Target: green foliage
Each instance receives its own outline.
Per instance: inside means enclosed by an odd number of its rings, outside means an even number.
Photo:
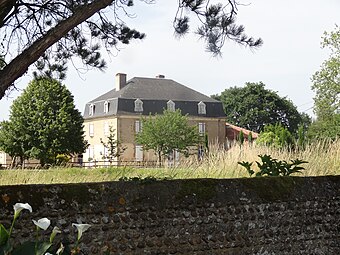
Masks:
[[[302,148],[301,149],[305,147],[307,141],[307,137],[305,128],[301,125],[300,124],[297,132],[297,137],[296,141],[298,148]]]
[[[258,133],[262,131],[265,125],[276,123],[280,123],[290,131],[293,133],[298,129],[298,125],[307,120],[297,110],[296,106],[291,101],[285,97],[280,97],[276,92],[266,89],[264,84],[262,82],[258,83],[251,83],[247,82],[244,87],[233,87],[226,89],[219,95],[213,95],[212,97],[222,102],[224,107],[228,122],[235,125],[251,130]]]
[[[28,87],[24,91],[21,96],[14,101],[11,107],[11,111],[9,121],[2,123],[0,133],[0,145],[5,151],[12,155],[39,159],[42,166],[46,164],[55,164],[57,155],[62,154],[68,155],[82,153],[86,148],[87,144],[84,138],[83,123],[83,119],[80,112],[75,107],[73,97],[68,89],[58,81],[44,77],[38,77],[29,83]]]
[[[241,130],[241,133],[240,131],[237,137],[238,142],[242,145],[243,145],[245,139],[244,134]]]
[[[334,141],[338,138],[340,137],[340,114],[334,114],[331,118],[318,120],[312,123],[308,130],[307,135],[309,139],[309,140],[330,139]]]
[[[176,111],[164,110],[162,115],[149,116],[148,118],[142,118],[142,131],[136,135],[136,143],[143,145],[144,150],[154,150],[158,157],[159,165],[162,161],[162,156],[167,156],[175,150],[187,156],[190,154],[190,148],[199,144],[203,138],[199,136],[198,127],[189,125],[187,116],[183,116],[178,108]]]
[[[68,155],[62,154],[58,154],[56,157],[56,165],[59,166],[65,165],[70,161],[71,157]]]
[[[314,110],[317,116],[317,120],[312,124],[308,132],[308,137],[311,139],[320,139],[329,138],[333,140],[340,136],[340,27],[336,26],[335,30],[329,33],[325,31],[322,43],[321,42],[323,48],[328,47],[331,51],[331,56],[321,64],[321,69],[314,74],[312,78],[313,83],[312,88],[316,94],[314,100]]]
[[[298,159],[292,160],[291,159],[291,163],[286,162],[288,161],[283,160],[283,161],[273,158],[269,155],[264,154],[266,155],[258,155],[260,158],[262,162],[255,161],[260,171],[256,172],[251,168],[253,163],[242,161],[243,162],[238,162],[238,164],[244,167],[248,172],[251,177],[254,173],[255,173],[255,176],[288,176],[295,173],[300,173],[302,172],[300,171],[305,169],[299,165],[309,162]]]
[[[116,136],[115,130],[111,125],[109,128],[109,134],[107,138],[107,142],[104,142],[102,138],[100,140],[103,145],[108,151],[107,155],[103,155],[104,159],[114,160],[116,158],[120,156],[125,149],[126,148],[123,148],[120,142],[115,138]]]
[[[43,242],[33,242],[27,241],[29,242],[25,242],[21,245],[13,250],[10,254],[11,255],[44,255],[49,249],[52,245],[51,243]]]
[[[0,150],[2,150],[9,154],[12,158],[19,157],[21,162],[20,162],[22,165],[23,160],[28,158],[29,156],[28,149],[29,151],[29,145],[28,140],[24,139],[27,138],[23,135],[19,125],[16,124],[16,122],[10,121],[4,121],[0,123]]]
[[[1,224],[0,225],[0,247],[5,245],[7,243],[9,236],[9,234],[5,227]]]
[[[316,114],[319,121],[328,120],[332,119],[335,114],[340,114],[340,46],[340,27],[336,26],[335,30],[331,33],[325,32],[322,43],[321,43],[323,48],[330,48],[331,52],[330,58],[323,62],[321,69],[314,74],[312,78],[313,83],[312,88],[316,93],[314,100],[314,109]]]
[[[272,146],[276,148],[281,148],[292,145],[294,140],[292,135],[288,130],[288,129],[279,124],[271,125],[271,124],[264,127],[264,131],[261,132],[255,143],[268,146]]]
[[[247,139],[249,144],[252,144],[253,140],[253,136],[252,132],[249,132],[248,137]]]

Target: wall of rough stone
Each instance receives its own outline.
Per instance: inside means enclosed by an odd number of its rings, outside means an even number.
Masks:
[[[151,180],[102,183],[58,185],[29,185],[0,187],[1,198],[0,221],[8,228],[13,214],[12,205],[17,202],[29,202],[33,208],[33,213],[23,212],[15,226],[14,237],[16,242],[32,237],[34,226],[30,220],[48,217],[52,222],[52,226],[58,225],[64,232],[58,237],[65,242],[73,243],[77,232],[71,227],[72,222],[92,224],[91,228],[83,235],[81,247],[84,254],[238,254],[340,254],[340,176],[307,178],[298,177],[278,178],[254,178],[221,180],[207,179],[156,181]],[[46,233],[46,237],[51,232],[51,228]]]

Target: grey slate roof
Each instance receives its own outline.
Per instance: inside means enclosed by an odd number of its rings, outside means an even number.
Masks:
[[[189,88],[170,79],[158,78],[148,78],[136,77],[128,80],[125,87],[118,91],[114,89],[98,97],[86,104],[84,115],[84,119],[121,114],[128,115],[146,115],[158,113],[162,113],[167,106],[167,101],[172,100],[175,104],[175,108],[181,109],[182,113],[194,116],[199,116],[197,111],[198,107],[197,104],[201,101],[206,104],[206,115],[201,115],[205,117],[225,117],[222,105],[222,103],[203,94]],[[143,113],[138,113],[134,112],[134,101],[138,98],[143,101]],[[95,105],[95,113],[93,116],[89,116],[89,105],[91,104]],[[109,112],[104,114],[104,102],[109,101]]]
[[[170,79],[160,78],[151,78],[135,77],[128,81],[125,87],[118,91],[114,89],[106,93],[91,101],[90,103],[99,101],[106,100],[118,97],[119,98],[136,99],[138,98],[142,100],[145,99],[151,99],[149,100],[158,99],[163,100],[190,101],[217,102],[216,100],[183,85]]]

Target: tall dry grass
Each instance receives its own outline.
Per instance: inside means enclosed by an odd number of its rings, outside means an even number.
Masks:
[[[306,169],[299,176],[340,175],[340,140],[333,142],[326,141],[322,142],[317,142],[307,145],[304,150],[280,150],[272,148],[254,145],[250,146],[247,145],[243,146],[236,145],[228,150],[223,150],[215,145],[211,145],[209,154],[200,161],[194,156],[181,160],[180,164],[174,167],[154,168],[140,169],[142,168],[120,167],[83,169],[79,168],[54,168],[46,170],[0,170],[0,185],[31,184],[73,183],[116,181],[122,178],[145,178],[149,177],[163,179],[163,178],[174,179],[205,178],[229,178],[248,177],[248,172],[236,162],[245,161],[253,162],[259,160],[258,155],[263,154],[269,154],[274,158],[287,161],[298,158],[310,162],[303,165]]]
[[[182,161],[178,168],[182,169],[186,169],[185,173],[179,174],[178,177],[197,178],[235,178],[249,176],[246,170],[237,163],[240,161],[245,161],[254,162],[260,160],[258,155],[268,154],[277,159],[289,161],[298,158],[305,161],[308,161],[308,163],[301,165],[306,168],[300,176],[340,175],[340,140],[339,138],[336,142],[326,141],[319,141],[309,144],[303,149],[277,149],[270,147],[260,146],[255,144],[251,145],[247,145],[240,146],[236,144],[228,150],[222,150],[215,145],[211,145],[210,148],[209,156],[200,161],[195,158],[193,158]],[[257,169],[256,164],[253,164],[254,168]]]

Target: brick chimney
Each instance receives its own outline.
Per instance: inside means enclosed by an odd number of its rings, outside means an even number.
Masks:
[[[127,75],[123,73],[117,73],[115,79],[115,83],[116,91],[118,91],[122,89],[126,85],[126,81]]]
[[[156,78],[163,79],[165,78],[165,75],[160,74],[156,76]]]

